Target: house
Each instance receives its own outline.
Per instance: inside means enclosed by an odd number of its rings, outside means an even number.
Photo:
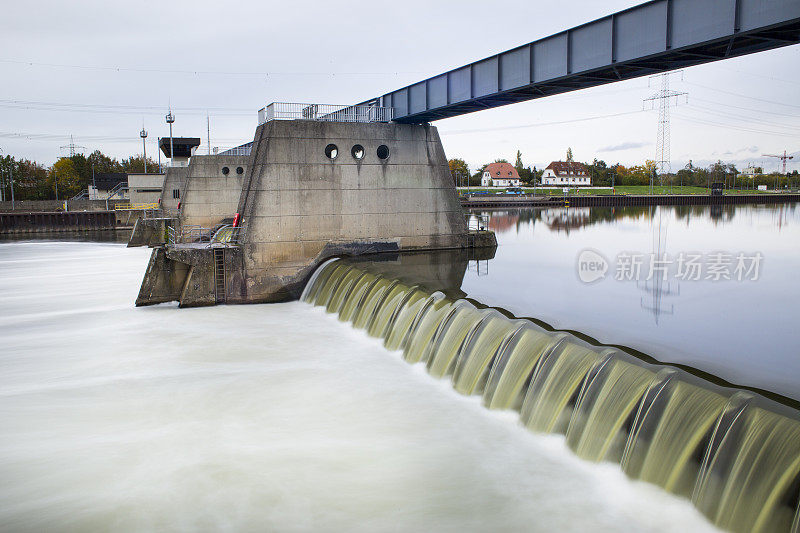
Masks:
[[[491,163],[485,167],[481,180],[481,185],[485,187],[520,187],[520,177],[515,167],[508,163],[501,163]]]
[[[584,164],[575,162],[552,161],[545,169],[542,176],[542,185],[569,186],[591,186],[591,179],[588,170]]]

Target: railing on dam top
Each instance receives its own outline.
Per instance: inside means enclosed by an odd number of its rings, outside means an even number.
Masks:
[[[373,122],[390,122],[393,118],[395,110],[391,107],[383,107],[371,105],[341,105],[275,102],[258,111],[258,125],[275,120],[299,120],[366,123]]]

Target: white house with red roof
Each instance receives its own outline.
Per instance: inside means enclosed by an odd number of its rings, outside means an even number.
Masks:
[[[515,167],[508,163],[502,162],[490,163],[485,168],[481,180],[481,185],[485,187],[520,187],[520,177]]]
[[[591,186],[591,177],[588,170],[584,164],[575,162],[552,161],[545,169],[542,176],[542,185],[569,186]]]

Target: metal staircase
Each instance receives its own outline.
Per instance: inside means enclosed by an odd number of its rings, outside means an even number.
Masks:
[[[226,299],[225,268],[224,256],[225,248],[214,248],[215,292],[216,303],[225,303]]]

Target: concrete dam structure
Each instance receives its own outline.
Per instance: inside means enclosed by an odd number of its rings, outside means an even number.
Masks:
[[[327,115],[324,119],[266,120],[257,128],[250,155],[194,156],[181,191],[179,217],[142,220],[132,235],[131,245],[156,245],[136,304],[145,305],[178,300],[183,307],[229,303],[273,302],[298,298],[309,276],[319,264],[332,257],[389,252],[496,247],[494,233],[478,230],[470,231],[459,201],[437,130],[429,125],[420,125],[338,120],[338,115]]]
[[[521,319],[449,293],[447,286],[402,276],[410,269],[355,259],[329,261],[313,275],[301,299],[338,316],[339,320],[380,339],[388,350],[401,351],[405,362],[424,365],[431,376],[450,381],[457,393],[480,396],[486,408],[517,411],[522,424],[533,432],[565,435],[567,447],[586,461],[616,463],[629,478],[646,481],[687,499],[717,527],[738,532],[797,532],[800,518],[800,412],[792,405],[723,383],[716,383],[684,368],[658,363],[620,348],[600,345],[571,332],[553,330],[528,319]]]

